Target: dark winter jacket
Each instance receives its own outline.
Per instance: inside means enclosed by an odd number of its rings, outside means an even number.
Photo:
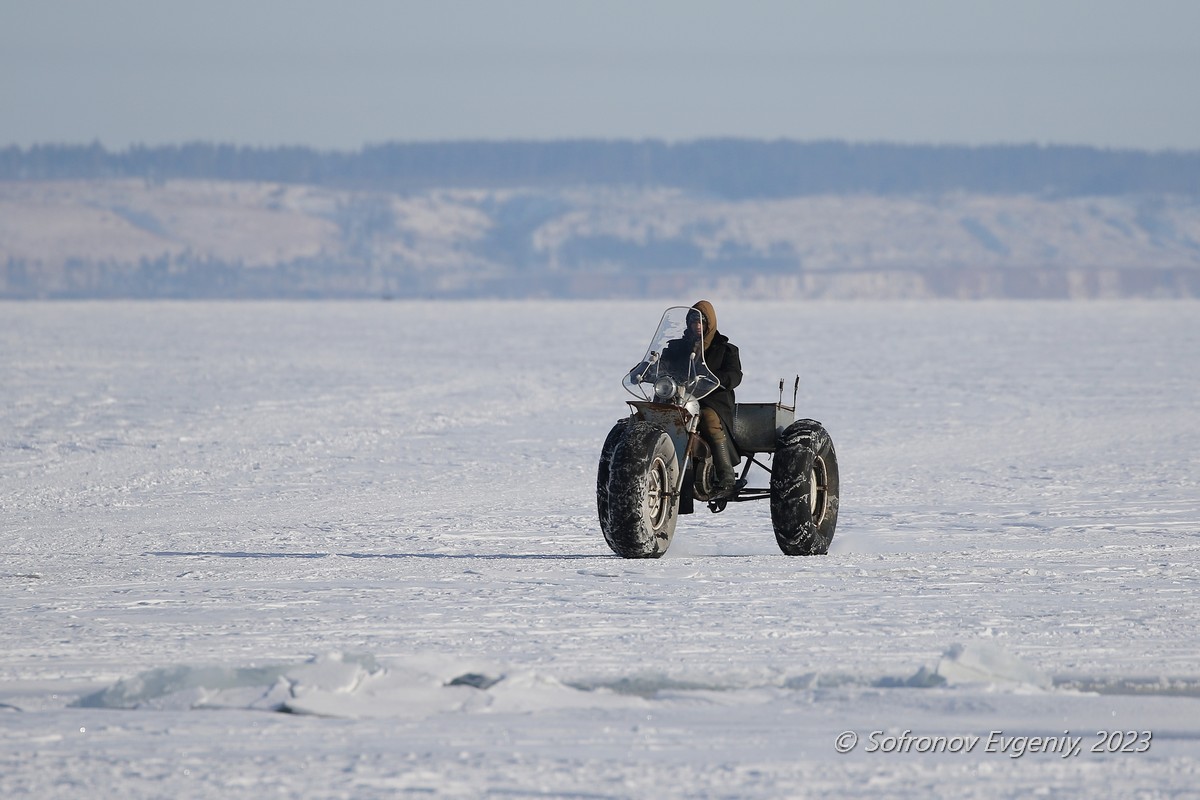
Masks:
[[[721,383],[721,387],[700,400],[701,407],[711,408],[716,411],[727,433],[732,436],[735,401],[735,389],[741,382],[743,377],[739,351],[736,345],[732,344],[726,336],[716,331],[709,346],[704,349],[705,363]]]

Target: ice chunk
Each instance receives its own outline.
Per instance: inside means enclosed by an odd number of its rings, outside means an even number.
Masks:
[[[974,642],[966,645],[955,644],[944,653],[933,672],[948,684],[983,683],[1013,684],[1026,685],[1046,689],[1053,685],[1050,678],[996,645],[982,642]]]

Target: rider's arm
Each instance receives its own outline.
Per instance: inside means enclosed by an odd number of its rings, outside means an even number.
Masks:
[[[743,376],[739,350],[736,346],[728,342],[724,345],[724,354],[720,364],[709,363],[709,367],[717,377],[723,387],[727,389],[735,389],[741,382]]]

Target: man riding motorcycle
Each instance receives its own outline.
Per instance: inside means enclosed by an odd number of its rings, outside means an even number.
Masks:
[[[739,349],[723,334],[718,331],[715,309],[708,300],[700,300],[691,307],[699,313],[696,320],[689,311],[688,330],[695,337],[703,330],[703,350],[704,362],[721,383],[720,387],[700,400],[701,414],[699,430],[711,448],[717,477],[715,499],[731,495],[736,484],[736,475],[728,432],[732,430],[735,405],[735,389],[741,382],[743,377]]]

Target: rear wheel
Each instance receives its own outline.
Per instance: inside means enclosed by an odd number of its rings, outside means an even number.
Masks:
[[[626,424],[613,449],[608,465],[607,495],[601,509],[601,525],[606,541],[615,553],[626,558],[658,558],[666,552],[674,532],[678,515],[678,500],[679,466],[673,441],[667,433],[644,421],[633,420]]]
[[[839,476],[837,458],[830,436],[818,421],[805,419],[794,422],[780,434],[773,459],[770,487],[770,499],[772,522],[778,545],[786,555],[822,555],[827,553],[835,531],[839,506]]]

